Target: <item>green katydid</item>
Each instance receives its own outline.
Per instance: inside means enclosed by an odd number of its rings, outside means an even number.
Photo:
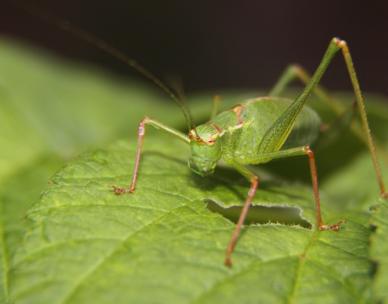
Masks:
[[[354,91],[363,132],[352,125],[354,133],[364,141],[368,146],[380,191],[380,195],[384,200],[388,198],[367,118],[364,101],[348,47],[345,41],[337,38],[332,39],[315,73],[310,77],[301,67],[293,66],[286,70],[278,82],[266,97],[255,98],[235,106],[231,109],[217,114],[219,99],[215,98],[210,121],[197,127],[194,126],[189,109],[182,103],[182,99],[161,81],[138,63],[102,40],[85,31],[74,27],[66,21],[38,11],[33,7],[20,3],[20,7],[48,22],[57,26],[90,43],[128,65],[153,82],[175,101],[181,107],[189,128],[188,136],[157,121],[146,117],[140,122],[138,130],[138,139],[135,162],[131,184],[127,187],[113,187],[114,193],[118,195],[135,192],[146,125],[150,125],[174,136],[189,145],[191,150],[191,156],[188,163],[191,170],[202,176],[212,174],[217,164],[221,159],[234,168],[250,182],[250,187],[238,221],[226,248],[225,265],[232,266],[231,256],[237,243],[240,232],[259,184],[259,177],[246,166],[266,163],[274,159],[285,158],[304,155],[308,157],[316,210],[316,229],[338,231],[342,222],[329,225],[324,223],[321,215],[321,211],[317,171],[314,154],[309,145],[317,138],[321,124],[318,114],[304,104],[313,91],[319,96],[321,100],[328,102],[337,114],[342,110],[339,104],[332,103],[327,95],[319,85],[320,80],[337,52],[341,49]],[[276,97],[282,92],[293,78],[298,78],[307,85],[300,95],[294,100]]]
[[[341,50],[343,55],[354,91],[363,129],[372,160],[380,190],[381,196],[387,200],[388,196],[385,188],[368,122],[363,99],[347,43],[337,38],[333,38],[330,43],[318,67],[312,77],[306,80],[307,85],[301,94],[294,100],[276,97],[285,87],[289,80],[302,70],[291,68],[281,78],[278,83],[267,97],[254,98],[218,114],[214,110],[210,121],[197,127],[193,127],[188,109],[184,109],[184,113],[189,122],[190,130],[187,136],[179,131],[173,129],[155,120],[146,117],[139,123],[137,149],[134,169],[130,186],[126,188],[114,187],[114,193],[118,194],[131,193],[135,191],[146,125],[150,125],[176,137],[189,145],[191,150],[191,154],[188,165],[192,171],[203,176],[213,173],[218,161],[222,160],[234,168],[250,182],[250,188],[239,218],[226,250],[225,265],[232,266],[231,256],[237,243],[240,232],[259,184],[259,177],[246,166],[266,163],[274,159],[285,158],[304,155],[308,157],[316,209],[316,229],[339,231],[341,222],[330,225],[324,223],[321,215],[321,211],[317,171],[314,154],[309,145],[313,143],[319,133],[320,121],[319,116],[311,109],[304,105],[312,92],[318,89],[318,84],[335,54]],[[177,102],[177,97],[157,79],[157,84],[170,94]]]

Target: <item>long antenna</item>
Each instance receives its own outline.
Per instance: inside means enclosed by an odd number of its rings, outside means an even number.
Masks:
[[[20,1],[10,1],[15,5],[46,22],[55,26],[71,34],[80,39],[85,41],[129,66],[146,78],[152,82],[167,94],[181,109],[186,120],[188,129],[196,131],[194,123],[190,111],[178,94],[175,93],[157,77],[141,65],[118,49],[112,46],[102,39],[83,29],[74,26],[68,21],[41,9]]]

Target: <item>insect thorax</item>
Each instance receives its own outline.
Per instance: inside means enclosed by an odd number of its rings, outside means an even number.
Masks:
[[[197,127],[195,132],[192,130],[189,137],[191,138],[191,157],[189,161],[189,165],[192,170],[201,175],[207,175],[213,172],[217,162],[221,158],[227,162],[237,162],[243,164],[252,164],[264,162],[272,159],[259,158],[263,153],[261,150],[261,144],[268,131],[275,122],[284,112],[292,102],[292,100],[277,98],[264,97],[250,100],[241,105],[236,106],[229,110],[220,113],[213,119],[208,122]],[[320,121],[319,117],[314,111],[307,107],[304,108],[297,118],[289,137],[280,145],[287,148],[311,144],[317,138]],[[199,136],[195,139],[195,133]]]

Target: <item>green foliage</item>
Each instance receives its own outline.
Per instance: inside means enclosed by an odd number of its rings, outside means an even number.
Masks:
[[[48,178],[63,164],[65,160],[86,147],[103,143],[123,133],[126,129],[135,128],[137,121],[129,119],[127,113],[131,113],[132,117],[137,120],[153,105],[159,101],[156,95],[140,87],[125,88],[123,84],[116,84],[100,73],[91,73],[71,65],[60,65],[48,56],[26,53],[21,47],[9,45],[5,41],[1,41],[0,56],[0,144],[0,216],[0,304],[8,294],[9,282],[8,272],[10,260],[24,232],[26,210],[37,200],[40,192],[46,187]],[[138,99],[143,100],[134,111],[128,101]]]
[[[377,273],[374,284],[374,291],[378,299],[385,303],[388,303],[388,292],[387,288],[388,276],[388,258],[387,254],[388,250],[388,208],[387,204],[382,204],[373,207],[372,214],[371,223],[376,227],[376,231],[372,238],[371,253],[370,251],[371,256],[377,263]]]
[[[46,56],[28,54],[19,47],[9,47],[2,41],[0,51],[0,139],[0,198],[0,303],[69,303],[270,303],[357,303],[386,301],[387,267],[387,203],[380,201],[368,154],[350,131],[318,151],[318,170],[323,172],[321,181],[324,218],[329,222],[347,220],[340,232],[318,232],[314,230],[314,209],[306,159],[281,161],[258,169],[263,181],[254,201],[255,207],[234,254],[234,266],[231,270],[223,266],[224,251],[234,225],[232,221],[236,216],[248,190],[246,181],[229,168],[220,166],[213,177],[203,178],[194,176],[186,166],[188,150],[184,144],[153,131],[147,133],[137,192],[131,195],[115,196],[111,190],[112,185],[127,185],[133,165],[137,123],[144,114],[151,115],[176,128],[185,126],[182,116],[173,104],[161,103],[162,98],[146,87],[109,77],[97,71],[92,71],[69,64],[63,65]],[[386,132],[387,107],[373,102],[368,108],[380,145],[388,140]],[[195,117],[204,120],[210,112],[210,96],[198,96],[194,109]],[[91,146],[102,146],[106,148],[85,153],[69,162],[47,182],[48,178],[73,156]],[[242,102],[236,93],[225,96],[226,104]],[[385,176],[387,179],[387,149],[381,148]],[[106,144],[117,138],[127,136],[129,140]],[[329,111],[322,109],[325,119],[330,119]],[[378,204],[375,210],[370,217],[369,207]],[[369,222],[376,226],[375,233],[370,229]]]
[[[370,278],[371,264],[367,259],[369,230],[350,218],[341,233],[317,232],[296,226],[287,227],[276,224],[252,226],[244,234],[234,255],[235,266],[231,271],[223,266],[224,250],[234,225],[222,216],[206,209],[203,199],[211,199],[228,205],[241,203],[248,186],[235,182],[239,175],[218,173],[214,178],[196,183],[185,163],[188,148],[167,138],[149,137],[137,193],[117,198],[110,190],[111,184],[127,184],[134,154],[134,146],[120,142],[107,150],[87,154],[71,163],[52,178],[53,185],[46,190],[39,203],[29,210],[28,217],[33,223],[23,248],[16,256],[11,274],[13,285],[11,292],[18,303],[48,302],[53,303],[82,303],[93,297],[95,303],[104,303],[108,298],[116,302],[150,302],[156,298],[158,303],[215,302],[235,303],[234,293],[243,302],[257,300],[281,302],[287,299],[291,302],[351,303],[363,297]],[[294,185],[281,187],[267,179],[254,204],[300,206],[308,220],[313,223],[311,193],[308,188]]]

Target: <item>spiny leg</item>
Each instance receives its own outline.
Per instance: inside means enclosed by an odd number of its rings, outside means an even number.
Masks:
[[[154,127],[172,135],[187,143],[191,143],[190,142],[189,138],[180,132],[152,119],[146,117],[139,122],[138,133],[138,139],[137,143],[135,163],[133,171],[132,179],[129,187],[119,187],[113,186],[113,191],[116,195],[120,195],[126,193],[132,193],[135,191],[137,180],[139,167],[144,139],[145,133],[145,129],[146,125],[150,125]]]
[[[225,266],[232,267],[232,261],[231,256],[237,243],[241,230],[245,220],[254,197],[259,184],[259,178],[253,173],[245,167],[236,163],[232,165],[237,170],[245,177],[249,180],[251,184],[246,200],[244,204],[237,223],[231,237],[226,250],[226,254],[224,262]]]
[[[312,77],[307,71],[307,70],[300,65],[296,64],[292,64],[287,67],[282,74],[277,82],[267,95],[272,96],[280,96],[287,88],[291,82],[295,80],[299,80],[302,84],[306,85],[310,82]],[[344,112],[345,108],[341,103],[331,96],[325,88],[318,84],[313,90],[313,92],[320,100],[326,104],[332,109],[335,114],[339,115]]]
[[[338,231],[340,227],[341,221],[335,224],[331,225],[324,224],[321,213],[321,205],[319,191],[318,177],[316,163],[314,154],[310,147],[306,145],[306,146],[299,147],[282,150],[275,152],[262,154],[252,163],[259,163],[266,159],[279,159],[298,156],[307,156],[309,161],[309,165],[312,184],[316,209],[315,208],[316,216],[316,225],[317,229],[322,230],[331,230]]]
[[[314,92],[320,100],[330,107],[334,113],[339,117],[332,122],[331,122],[329,127],[337,125],[340,122],[345,121],[349,112],[351,116],[350,128],[354,135],[360,139],[369,148],[374,168],[380,189],[381,195],[383,198],[387,198],[388,194],[385,189],[381,172],[377,157],[376,149],[381,151],[384,149],[373,142],[369,126],[365,109],[365,102],[363,97],[361,91],[352,60],[349,49],[345,41],[336,38],[332,39],[338,44],[342,51],[356,97],[351,106],[347,108],[337,100],[331,96],[321,85],[317,84],[314,90]],[[297,78],[303,83],[307,85],[311,80],[311,76],[301,65],[294,65],[289,68],[294,71],[295,77]],[[358,107],[360,113],[362,126],[355,121],[352,121],[354,110]]]
[[[270,91],[268,95],[271,96],[280,96],[287,88],[292,81],[298,80],[306,86],[311,80],[311,76],[307,70],[300,65],[296,64],[292,64],[287,67],[282,74],[277,82],[274,86]],[[325,103],[334,113],[335,115],[339,116],[339,119],[335,119],[335,123],[330,123],[330,125],[335,125],[336,121],[343,120],[343,117],[347,115],[350,111],[352,116],[355,108],[356,101],[353,101],[352,105],[349,107],[344,106],[343,104],[331,96],[329,92],[321,85],[317,84],[313,91],[313,92],[321,102]],[[361,126],[354,121],[350,121],[349,123],[351,131],[363,142],[367,145],[368,143],[364,133],[362,130]],[[323,124],[323,128],[324,128],[326,124]]]
[[[132,179],[130,186],[128,188],[124,188],[113,186],[113,190],[115,194],[119,195],[125,193],[130,193],[134,192],[136,185],[138,173],[139,166],[140,162],[143,143],[144,139],[145,131],[145,126],[147,119],[148,118],[144,118],[139,124],[138,129],[138,139],[136,152],[135,163],[133,172]]]
[[[316,205],[316,224],[318,229],[321,230],[331,230],[338,231],[342,222],[342,221],[339,222],[335,224],[329,225],[324,224],[322,219],[321,210],[321,205],[319,192],[318,177],[316,164],[315,157],[313,152],[309,146],[305,146],[302,151],[308,156],[310,171],[311,178],[312,182],[314,197]]]
[[[356,103],[355,100],[349,108],[347,108],[339,102],[332,97],[321,85],[317,84],[313,91],[314,94],[323,102],[329,106],[338,117],[329,123],[322,123],[321,130],[322,132],[326,132],[333,129],[339,124],[348,123],[349,113],[352,117],[353,115]],[[280,96],[285,91],[292,81],[297,80],[306,85],[311,79],[310,74],[301,66],[297,64],[291,64],[285,69],[276,83],[267,95],[272,96]],[[358,128],[355,133],[365,142],[366,142],[364,137]]]
[[[284,158],[303,155],[307,155],[309,162],[309,166],[313,189],[315,203],[316,221],[316,227],[320,230],[329,230],[338,231],[342,222],[343,221],[330,225],[324,224],[321,213],[321,205],[319,192],[318,177],[314,153],[309,146],[304,146],[302,147],[298,147],[260,155],[261,159],[269,159]],[[259,184],[259,180],[257,176],[245,167],[239,164],[235,163],[231,165],[250,181],[251,185],[245,202],[237,223],[227,247],[224,264],[229,267],[233,266],[231,257],[238,240],[243,225]],[[257,162],[261,162],[259,158]]]
[[[385,190],[384,184],[380,167],[377,159],[376,150],[371,134],[366,114],[364,101],[356,74],[354,68],[351,56],[346,42],[337,38],[333,38],[330,43],[318,67],[303,91],[275,122],[269,129],[263,138],[259,149],[262,153],[276,151],[280,149],[286,140],[291,131],[296,118],[302,109],[309,96],[316,88],[331,61],[336,53],[341,49],[343,55],[353,88],[355,95],[357,104],[361,119],[361,124],[365,134],[367,144],[370,152],[380,191],[381,197],[388,199],[388,194]]]
[[[366,136],[368,146],[371,156],[376,176],[380,189],[380,194],[384,199],[388,199],[388,192],[386,192],[380,166],[377,157],[376,149],[371,133],[369,125],[365,108],[365,104],[357,76],[354,67],[353,61],[351,56],[350,51],[345,41],[334,38],[334,39],[340,49],[341,48],[342,52],[349,75],[354,91],[356,99],[361,120],[362,127]]]

